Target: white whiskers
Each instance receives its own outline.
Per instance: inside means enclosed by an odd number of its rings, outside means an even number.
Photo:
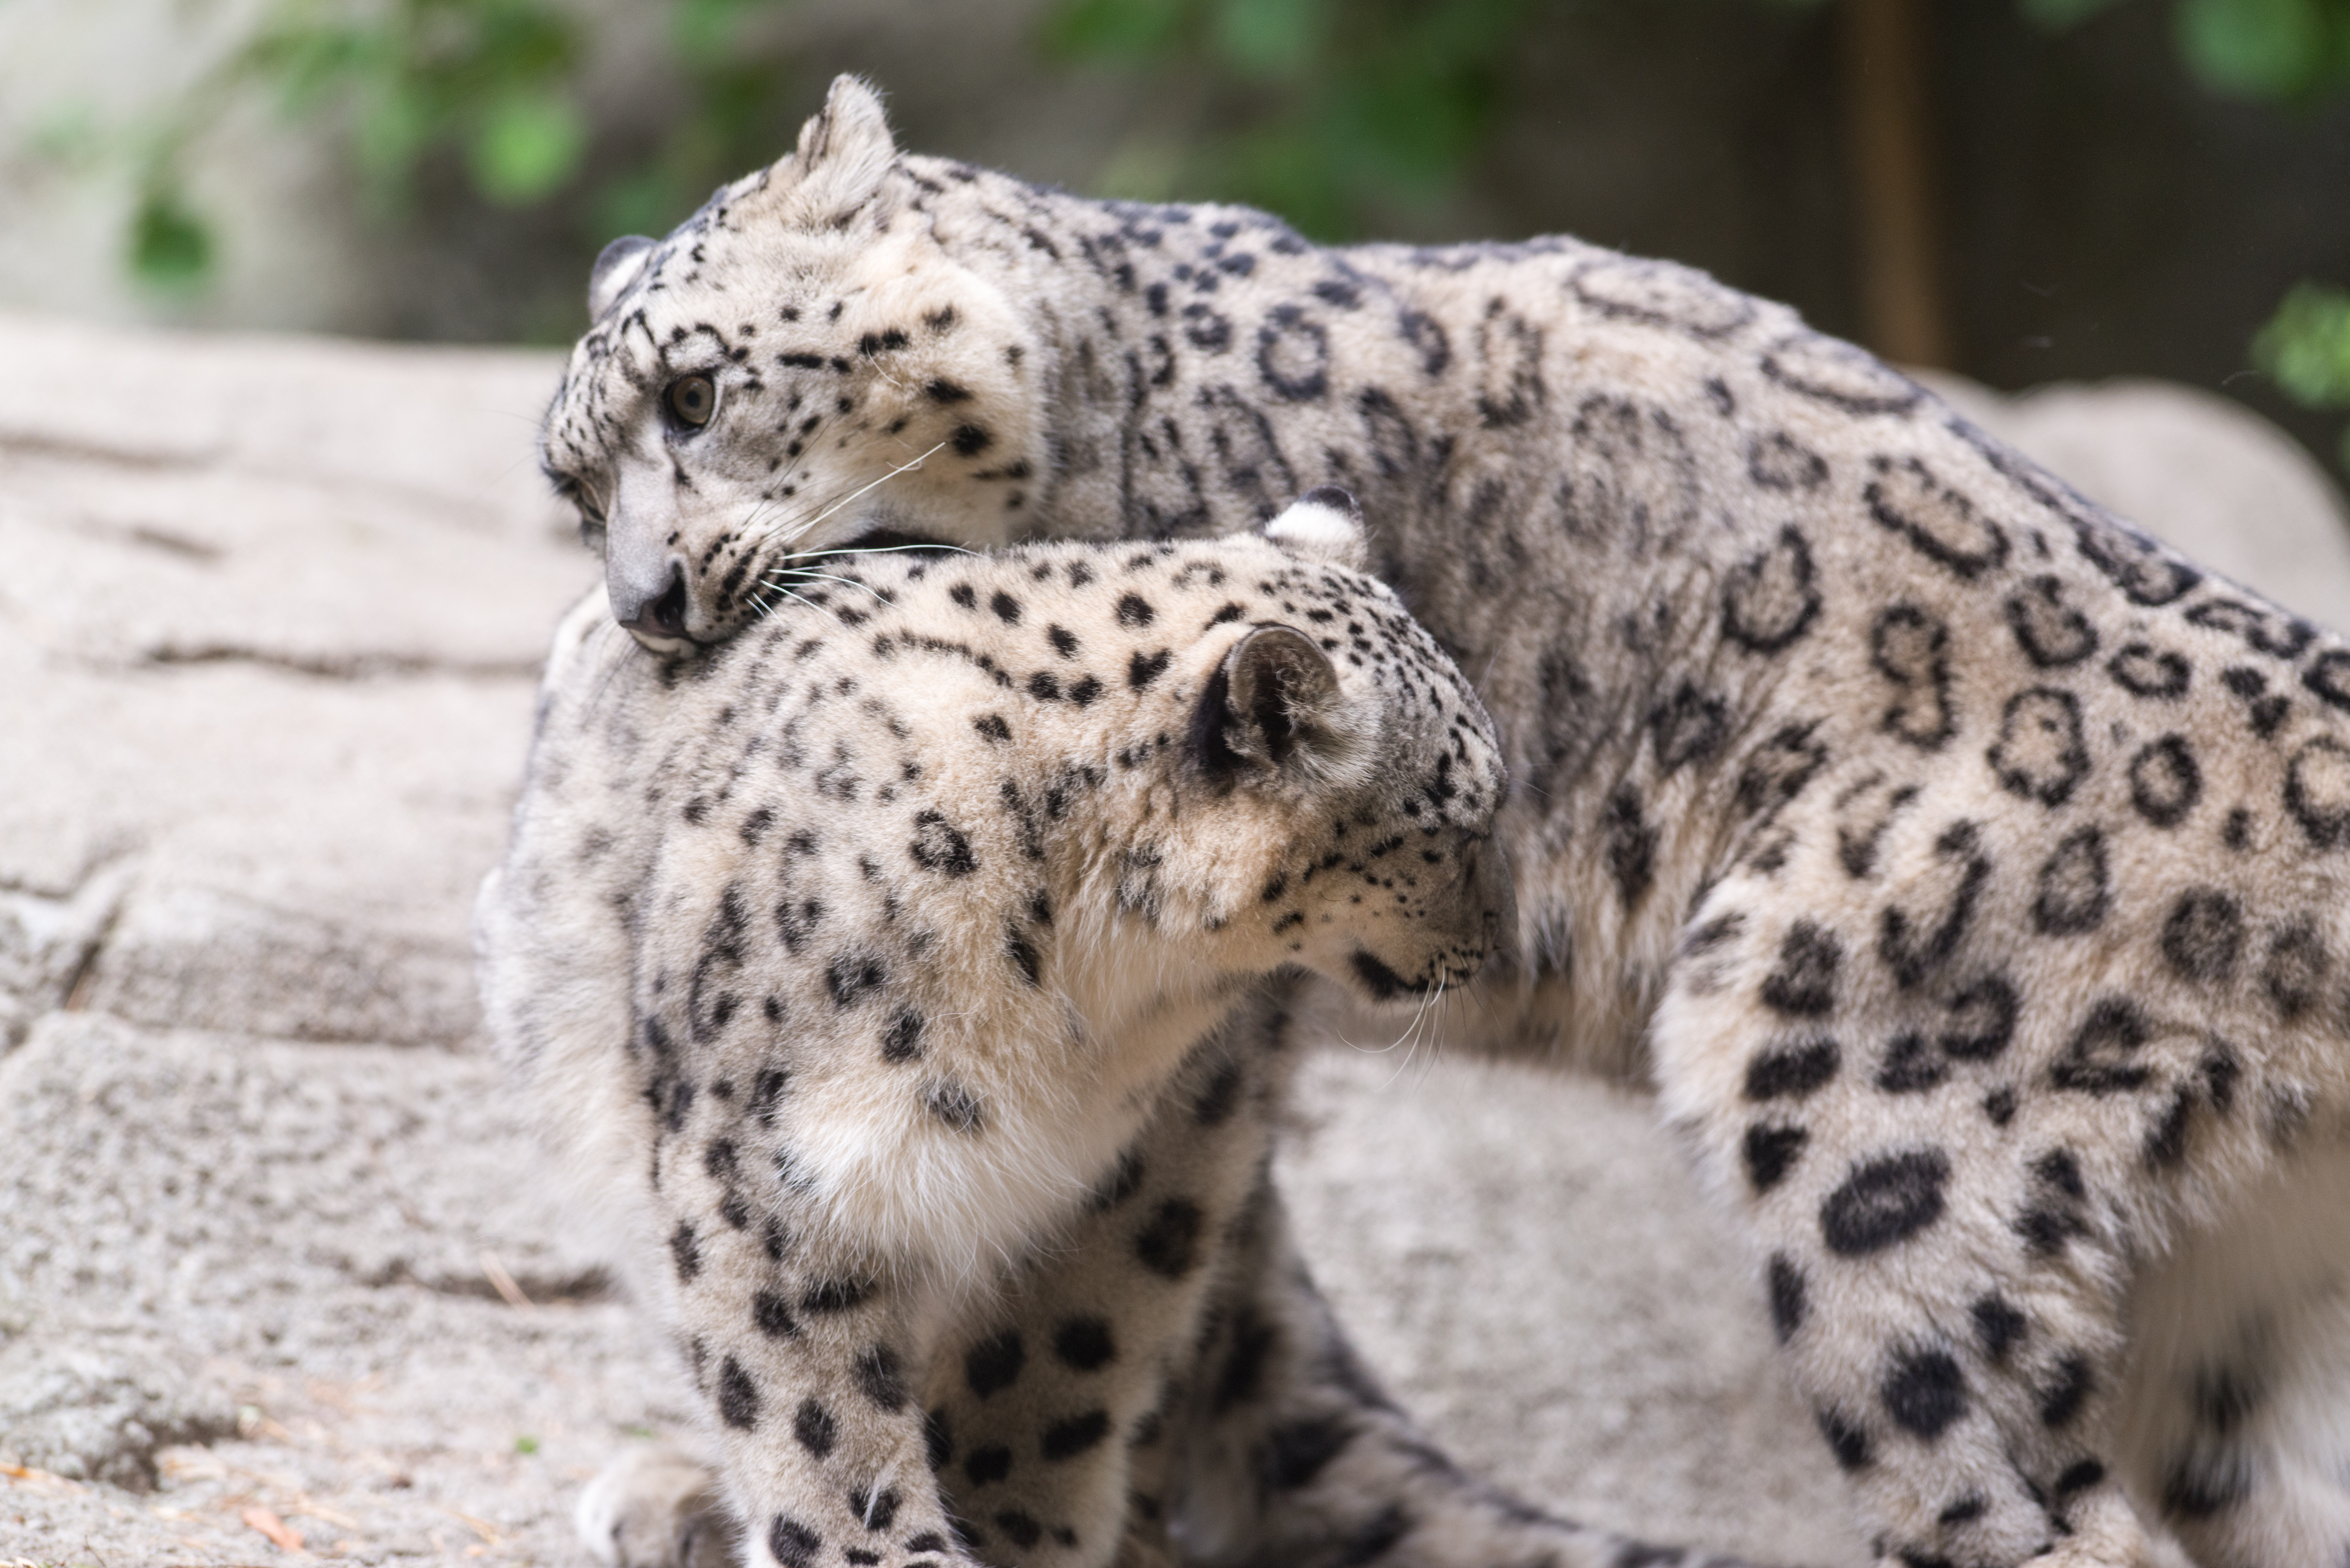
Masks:
[[[919,469],[928,457],[943,448],[948,442],[941,441],[916,457],[891,469],[875,480],[833,503],[803,524],[801,533],[812,529],[844,507],[881,484],[905,472]],[[765,544],[788,524],[780,519],[754,540],[754,546]]]

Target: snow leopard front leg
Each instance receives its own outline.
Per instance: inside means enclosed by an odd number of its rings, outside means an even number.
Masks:
[[[665,1490],[676,1511],[663,1541],[658,1513],[630,1520],[641,1536],[631,1561],[724,1561],[714,1548],[731,1532],[735,1561],[758,1567],[804,1568],[843,1562],[872,1568],[940,1568],[971,1560],[960,1548],[928,1466],[921,1410],[909,1386],[925,1321],[935,1316],[941,1289],[919,1270],[827,1234],[822,1216],[785,1201],[746,1202],[744,1174],[756,1143],[744,1127],[697,1117],[699,1137],[670,1139],[655,1153],[650,1209],[665,1230],[670,1278],[655,1293],[658,1316],[675,1336],[712,1419],[718,1486],[694,1488],[689,1469],[643,1474],[656,1505]],[[757,1082],[736,1093],[747,1124],[757,1121]],[[712,1528],[712,1490],[734,1529]]]
[[[1293,1070],[1285,982],[1243,1002],[1193,1053],[1160,1096],[1148,1125],[1086,1198],[1080,1213],[1025,1257],[1010,1290],[942,1341],[931,1367],[927,1402],[931,1459],[962,1535],[986,1561],[1011,1568],[1140,1568],[1172,1560],[1164,1528],[1170,1415],[1186,1406],[1207,1305],[1232,1262],[1231,1241],[1269,1158],[1273,1124]]]
[[[719,1568],[760,1562],[758,1530],[785,1532],[767,1552],[785,1564],[808,1537],[838,1542],[851,1563],[881,1548],[860,1535],[878,1497],[908,1549],[939,1550],[939,1533],[996,1568],[1154,1568],[1175,1562],[1164,1528],[1170,1412],[1187,1408],[1207,1301],[1231,1265],[1230,1239],[1265,1168],[1273,1122],[1292,1072],[1285,983],[1244,999],[1192,1053],[1163,1091],[1142,1130],[1065,1220],[1037,1234],[1000,1281],[934,1333],[922,1373],[902,1372],[905,1314],[877,1286],[838,1284],[775,1241],[776,1226],[737,1227],[730,1196],[672,1217],[677,1331],[726,1443],[717,1472],[671,1449],[627,1454],[599,1477],[581,1503],[582,1532],[617,1568]],[[720,1483],[748,1468],[781,1476],[776,1500],[758,1501]],[[749,1313],[733,1293],[696,1294],[704,1273],[759,1280]],[[756,1325],[754,1366],[737,1345],[745,1319]],[[848,1441],[861,1422],[863,1459],[849,1458]],[[924,1393],[918,1427],[906,1384]],[[744,1407],[744,1379],[752,1380],[759,1408]],[[808,1563],[842,1560],[811,1547]]]
[[[1883,1564],[2019,1568],[2183,1568],[2189,1559],[2168,1532],[2141,1518],[2123,1487],[2114,1411],[2126,1373],[2122,1301],[2133,1260],[2164,1246],[2164,1216],[2145,1173],[2166,1174],[2192,1122],[2207,1129],[2228,1116],[2241,1070],[2222,1045],[2159,1036],[2134,1000],[2059,985],[2035,995],[2028,969],[1953,940],[1972,904],[1998,897],[1997,845],[1964,819],[1926,842],[1859,919],[1834,901],[1795,902],[1804,848],[1725,878],[1684,935],[1670,990],[1650,1033],[1668,1116],[1694,1138],[1705,1175],[1757,1237],[1763,1293],[1789,1375],[1873,1523]]]

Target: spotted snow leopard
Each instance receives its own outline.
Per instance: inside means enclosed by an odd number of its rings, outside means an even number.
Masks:
[[[1228,1264],[1276,1239],[1281,1217],[1263,1182],[1271,1122],[1289,1067],[1286,986],[1253,982],[1302,965],[1386,1002],[1468,981],[1499,939],[1508,890],[1487,843],[1504,783],[1489,722],[1466,681],[1361,565],[1365,537],[1341,492],[1310,495],[1256,536],[1177,545],[1036,545],[993,556],[840,556],[748,635],[700,659],[649,659],[589,600],[558,631],[511,852],[480,900],[484,989],[497,1041],[628,1235],[642,1293],[680,1343],[721,1443],[723,1489],[655,1451],[625,1465],[588,1500],[594,1539],[616,1561],[721,1559],[740,1534],[782,1563],[1109,1562],[1164,1557],[1164,1486],[1189,1397],[1228,1428],[1238,1390],[1196,1376],[1201,1333],[1253,1336],[1249,1272]],[[1357,1465],[1423,1469],[1400,1421],[1373,1406]],[[1447,1476],[1464,1515],[1523,1529],[1474,1487]],[[1211,1501],[1191,1486],[1190,1514],[1245,1516],[1247,1499]],[[1559,1524],[1555,1532],[1614,1554],[1627,1543]],[[1363,1405],[1368,1385],[1341,1361],[1346,1402]],[[1294,1449],[1331,1412],[1289,1420]]]
[[[808,552],[846,544],[1068,536],[1193,537],[1247,526],[1313,484],[1346,485],[1371,519],[1373,566],[1474,681],[1496,722],[1513,784],[1495,830],[1515,885],[1515,927],[1469,1010],[1482,1045],[1646,1076],[1752,1245],[1759,1297],[1887,1563],[2239,1567],[2344,1562],[2350,1542],[2350,1299],[2344,1293],[2350,1003],[2341,877],[2350,842],[2350,647],[2155,545],[1865,354],[1697,273],[1552,237],[1507,245],[1319,247],[1246,209],[1096,202],[895,148],[871,89],[843,78],[788,157],[725,188],[667,240],[618,242],[595,268],[593,317],[543,427],[544,462],[604,552],[612,615],[655,649],[723,646]],[[1331,1561],[1462,1562],[1432,1517],[1405,1501]],[[1270,1358],[1265,1399],[1311,1357]],[[1261,1440],[1258,1474],[1288,1473]]]

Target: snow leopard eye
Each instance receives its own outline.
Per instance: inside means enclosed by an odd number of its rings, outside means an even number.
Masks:
[[[673,423],[688,429],[699,429],[706,425],[714,414],[718,400],[717,387],[708,376],[693,375],[681,378],[669,384],[662,396],[663,407]]]

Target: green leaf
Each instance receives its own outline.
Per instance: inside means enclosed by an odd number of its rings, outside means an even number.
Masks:
[[[2271,320],[2262,327],[2251,345],[2253,362],[2292,400],[2308,408],[2350,408],[2350,292],[2303,281],[2290,290]]]
[[[549,92],[511,96],[494,104],[469,141],[469,165],[475,188],[491,202],[505,205],[524,205],[541,201],[568,181],[579,165],[588,140],[585,119],[568,98]]]
[[[140,283],[166,292],[189,292],[209,280],[214,265],[214,245],[210,227],[186,202],[177,188],[161,184],[144,192],[132,221],[128,260],[132,272]]]
[[[2192,71],[2206,87],[2217,92],[2274,99],[2296,97],[2307,92],[2325,71],[2330,52],[2329,30],[2316,0],[2178,0],[2174,20],[2178,46]]]

